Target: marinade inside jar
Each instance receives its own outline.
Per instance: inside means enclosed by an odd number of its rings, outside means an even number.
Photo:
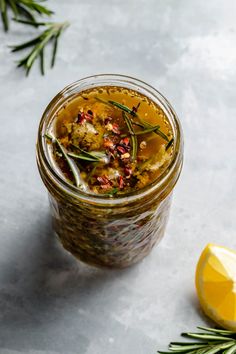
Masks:
[[[173,151],[173,132],[170,124],[165,114],[161,108],[148,98],[140,93],[126,88],[105,86],[83,91],[70,97],[64,105],[56,114],[50,127],[45,136],[54,165],[67,181],[87,193],[98,194],[114,198],[141,189],[155,181],[169,165]]]

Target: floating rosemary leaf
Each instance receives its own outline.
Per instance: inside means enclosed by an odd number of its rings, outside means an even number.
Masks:
[[[137,115],[135,111],[120,103],[112,100],[107,101],[114,106],[118,108],[127,113],[131,114],[133,116],[137,116]]]
[[[166,352],[160,351],[157,352],[161,354],[166,354],[181,353],[185,354],[189,353],[194,354],[213,354],[217,353],[234,354],[236,353],[236,333],[231,331],[224,330],[211,328],[201,327],[197,327],[206,332],[194,333],[189,332],[185,333],[182,333],[182,336],[189,338],[193,338],[197,340],[193,342],[171,342],[169,345],[169,351]]]
[[[82,149],[77,145],[73,144],[71,145],[82,153],[79,155],[77,155],[77,157],[83,155],[89,159],[97,161],[100,161],[106,159],[107,157],[106,153],[103,151],[89,151],[89,152]]]
[[[95,97],[95,99],[102,103],[109,105],[115,106],[116,107],[127,113],[132,114],[130,115],[136,116],[137,114],[133,110],[126,106],[118,102],[111,100],[105,100],[98,97]]]
[[[132,160],[135,161],[137,156],[137,152],[138,146],[137,138],[134,131],[132,124],[129,118],[123,110],[122,115],[124,120],[126,124],[128,129],[131,136],[132,146]]]
[[[79,169],[78,168],[74,161],[69,157],[67,152],[66,150],[61,144],[58,139],[46,133],[44,136],[54,143],[56,144],[62,155],[64,159],[67,163],[73,175],[75,181],[75,185],[79,188],[86,190],[87,188],[81,178]]]
[[[161,127],[158,125],[157,126],[153,126],[153,127],[142,130],[143,131],[134,132],[135,135],[140,135],[147,134],[153,132],[154,132]]]
[[[169,142],[169,138],[168,140],[167,134],[166,136],[159,128],[153,131],[155,132],[155,133],[160,136],[165,140],[168,142]],[[144,129],[145,128],[153,128],[152,124],[149,123],[139,117],[139,119]]]
[[[168,143],[166,146],[165,150],[168,151],[169,147],[170,148],[174,141],[173,137]]]
[[[99,159],[95,157],[89,156],[82,154],[77,154],[70,152],[68,152],[68,156],[69,156],[73,158],[84,160],[92,162],[96,162],[100,160]]]

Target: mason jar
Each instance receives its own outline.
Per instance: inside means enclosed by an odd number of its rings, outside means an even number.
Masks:
[[[144,82],[127,76],[106,74],[87,77],[69,85],[56,95],[46,108],[39,125],[37,147],[37,162],[40,174],[49,194],[49,200],[54,229],[65,249],[80,260],[89,264],[97,266],[114,267],[120,268],[129,266],[139,261],[149,254],[155,244],[160,241],[164,234],[168,218],[173,190],[181,172],[183,160],[183,137],[180,123],[176,114],[170,104],[162,94],[152,87]],[[173,152],[169,165],[156,180],[142,189],[118,197],[108,198],[101,195],[91,195],[81,190],[69,183],[58,173],[57,169],[50,156],[48,145],[45,140],[44,135],[54,119],[57,113],[68,100],[85,90],[100,86],[115,86],[134,90],[146,96],[161,108],[165,114],[172,128],[174,141]]]

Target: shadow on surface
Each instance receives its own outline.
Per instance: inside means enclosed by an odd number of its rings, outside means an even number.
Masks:
[[[63,249],[53,232],[49,215],[45,215],[45,217],[30,227],[25,234],[20,247],[14,247],[14,253],[2,270],[4,275],[3,286],[1,284],[0,299],[0,347],[25,352],[31,350],[49,350],[64,353],[77,353],[68,348],[76,348],[79,342],[80,353],[85,353],[89,342],[86,333],[86,320],[92,313],[95,317],[99,303],[104,308],[104,302],[115,301],[115,297],[104,298],[115,280],[128,272],[132,272],[132,268],[124,270],[104,270],[86,266],[75,259]],[[93,332],[91,319],[88,329]]]
[[[205,327],[217,327],[215,323],[208,317],[205,315],[200,305],[199,301],[197,297],[196,292],[193,292],[189,294],[189,301],[191,305],[192,309],[194,309],[195,314],[194,318],[199,317],[202,322],[203,322]],[[200,323],[196,323],[197,327],[199,325],[200,327]],[[193,330],[195,330],[194,328]]]

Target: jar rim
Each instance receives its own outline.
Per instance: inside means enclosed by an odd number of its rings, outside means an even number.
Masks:
[[[42,164],[50,180],[60,191],[76,200],[98,205],[112,207],[130,203],[143,198],[155,192],[161,191],[166,182],[174,173],[176,166],[182,165],[183,136],[180,122],[178,116],[169,102],[157,89],[143,81],[126,75],[116,74],[97,74],[80,79],[68,85],[59,92],[50,102],[46,108],[39,123],[38,136],[36,151],[38,166]],[[53,121],[53,116],[66,101],[70,96],[91,88],[99,87],[100,86],[112,86],[125,87],[141,93],[158,104],[165,113],[172,127],[174,138],[174,144],[173,153],[169,164],[162,174],[151,183],[139,190],[135,191],[113,198],[99,194],[89,194],[79,189],[62,178],[53,166],[48,153],[47,144],[44,137],[48,127],[50,125],[49,120]]]

